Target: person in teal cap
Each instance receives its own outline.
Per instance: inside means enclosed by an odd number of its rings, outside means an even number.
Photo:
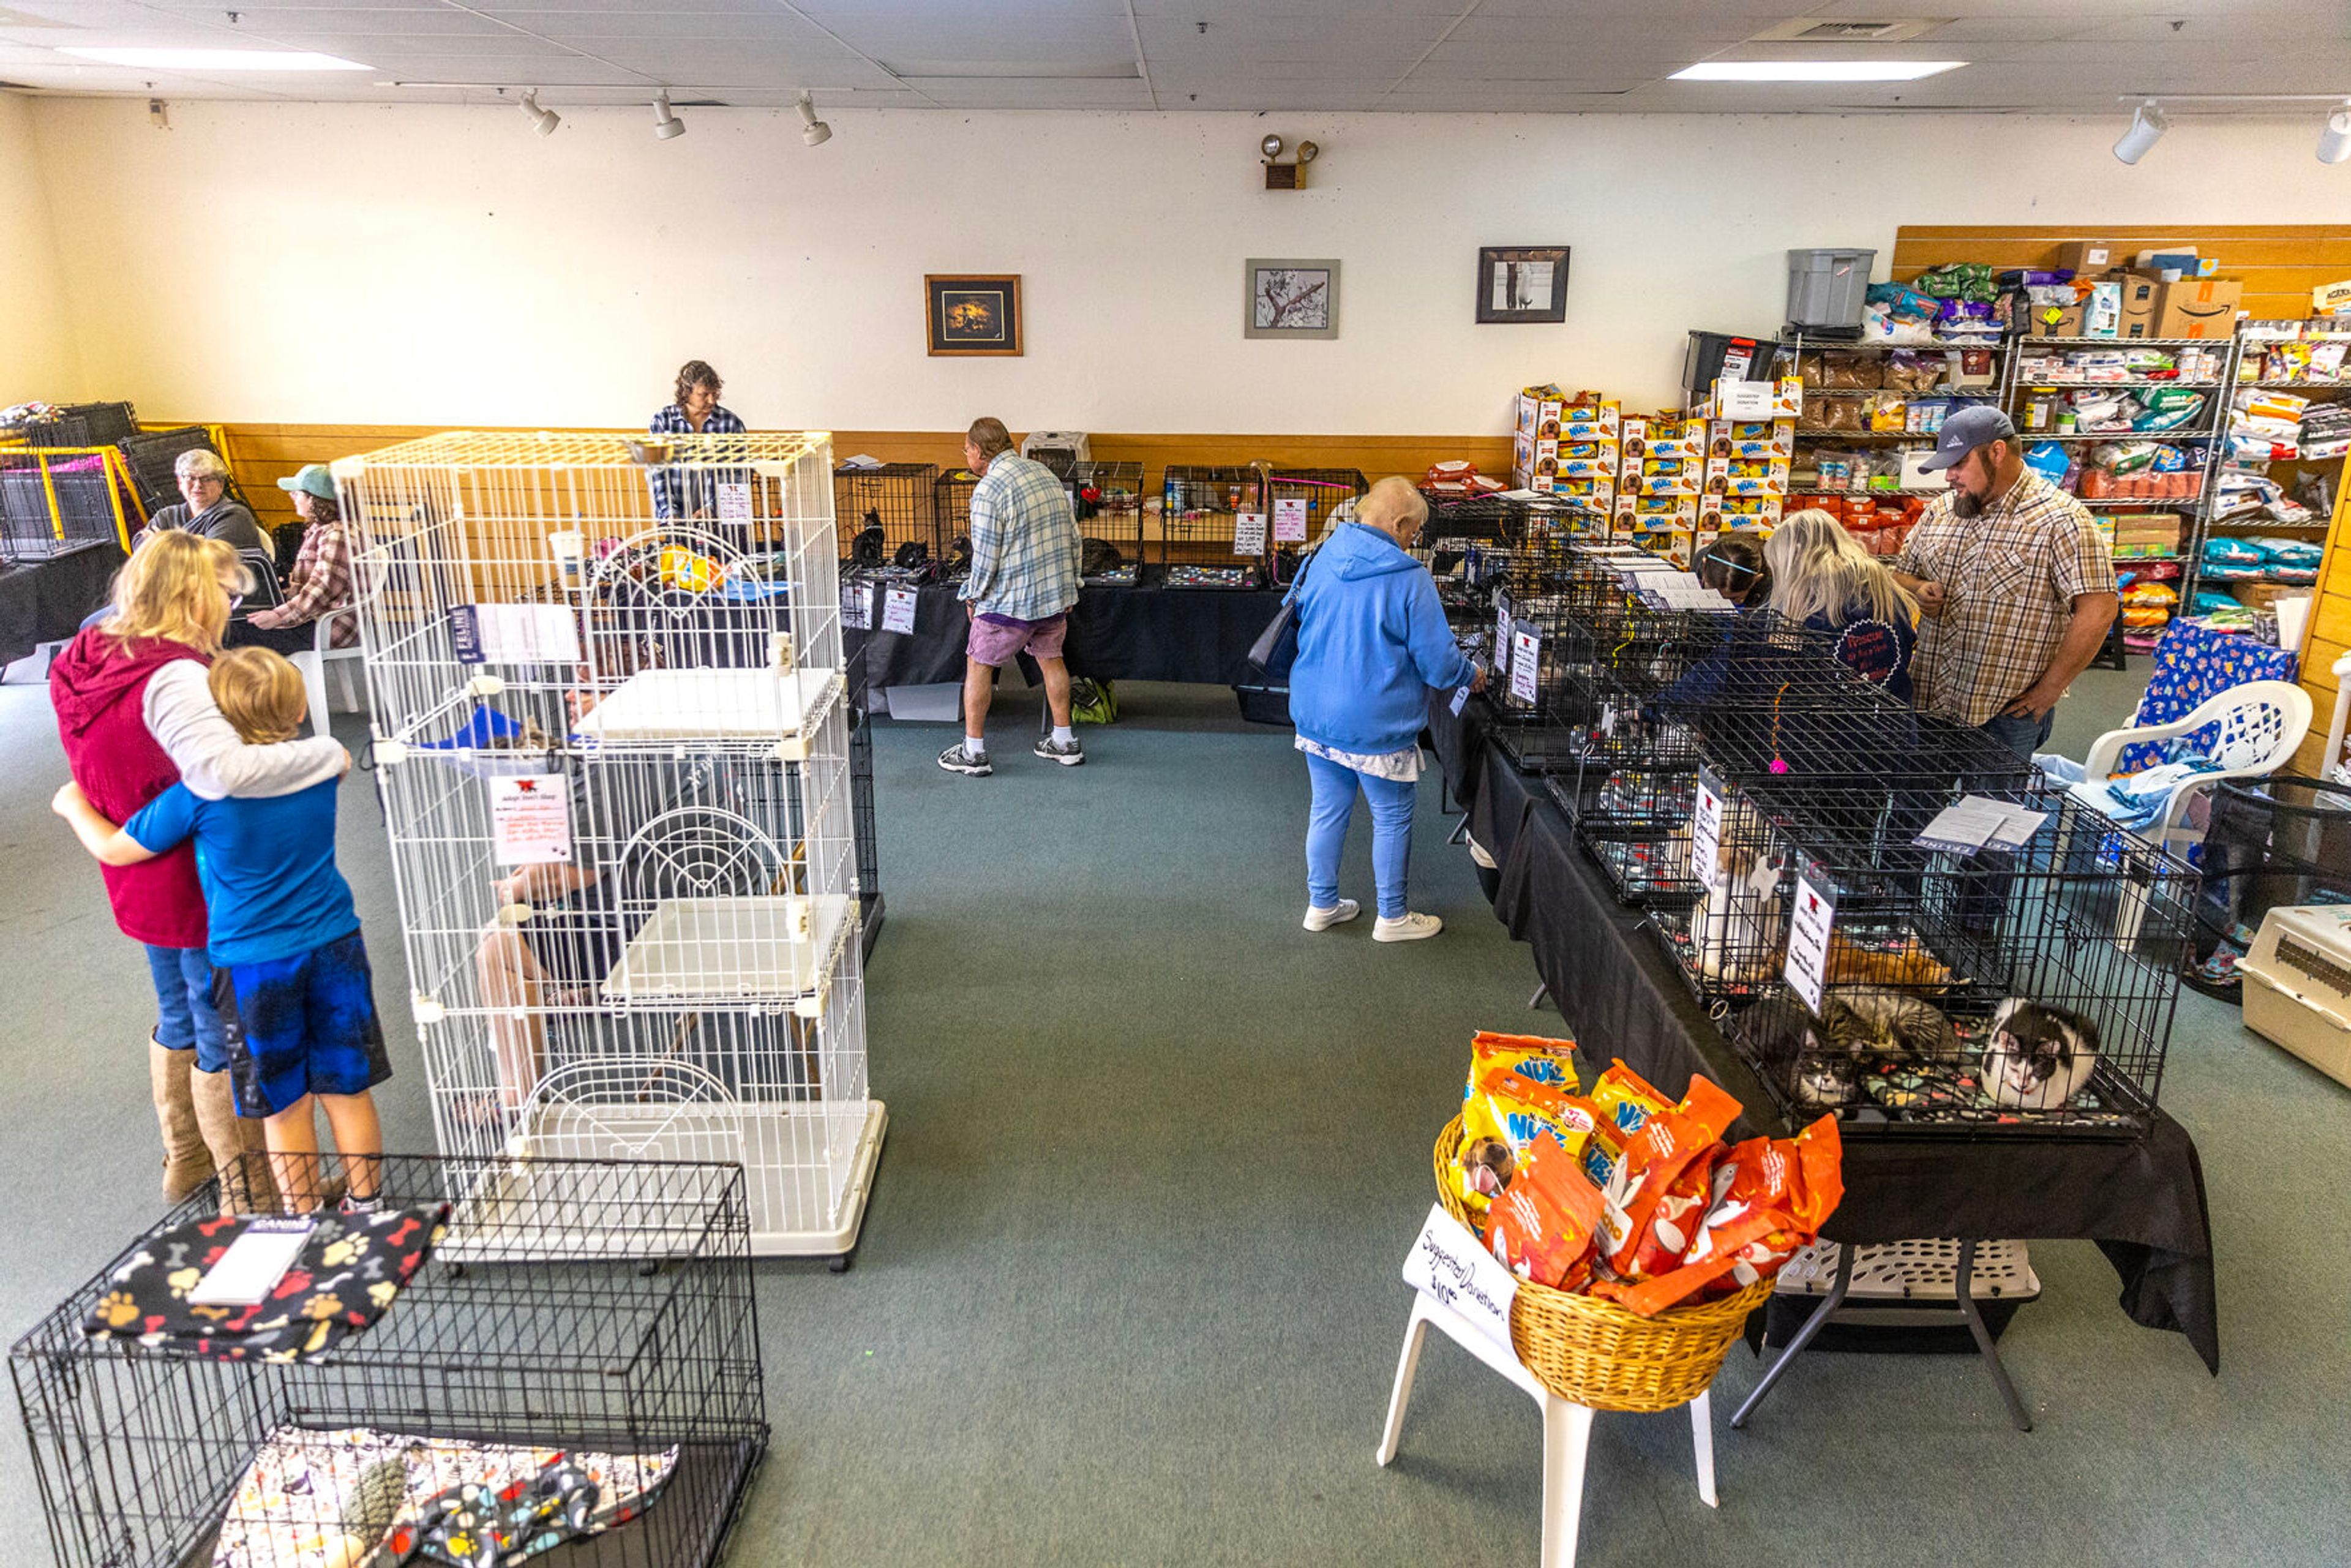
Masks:
[[[351,560],[358,542],[340,514],[334,480],[326,465],[311,464],[277,484],[288,493],[306,528],[298,553],[286,579],[282,601],[275,606],[257,608],[230,625],[228,645],[262,645],[286,654],[309,651],[314,645],[314,621],[333,615],[330,646],[350,647],[359,640],[355,617],[336,614],[352,602]]]

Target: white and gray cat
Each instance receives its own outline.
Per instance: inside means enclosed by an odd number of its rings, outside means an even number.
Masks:
[[[2002,1003],[1989,1025],[1982,1064],[1984,1089],[1998,1104],[2022,1110],[2056,1110],[2065,1105],[2087,1085],[2095,1067],[2099,1039],[2095,1026],[2080,1014],[2060,1008],[2015,998]]]

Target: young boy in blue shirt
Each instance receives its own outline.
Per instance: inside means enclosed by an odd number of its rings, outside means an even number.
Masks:
[[[109,865],[136,864],[193,838],[208,910],[208,940],[238,1113],[261,1120],[278,1186],[304,1210],[317,1206],[319,1192],[313,1103],[325,1110],[346,1169],[348,1208],[365,1211],[379,1204],[381,1131],[370,1091],[391,1076],[359,922],[350,888],[333,863],[339,778],[268,799],[204,800],[178,783],[117,829],[69,782],[52,802],[94,856]],[[251,745],[285,740],[298,733],[308,706],[300,672],[274,651],[248,646],[224,652],[211,665],[207,683],[225,716]]]

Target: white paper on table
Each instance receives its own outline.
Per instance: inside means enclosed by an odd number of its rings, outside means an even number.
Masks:
[[[748,522],[752,517],[751,485],[747,482],[722,482],[717,486],[717,516],[721,520]]]
[[[1830,935],[1834,920],[1834,895],[1800,874],[1796,883],[1783,972],[1785,978],[1817,1016],[1822,1012]]]
[[[1691,848],[1691,870],[1702,887],[1715,888],[1719,879],[1719,842],[1722,816],[1722,782],[1709,768],[1702,768],[1698,772],[1692,821]]]
[[[917,591],[911,588],[891,588],[886,591],[882,629],[887,632],[911,633],[915,630],[915,614],[918,597]]]
[[[1234,514],[1232,552],[1238,556],[1262,555],[1266,548],[1267,520],[1264,513],[1244,511]]]
[[[1541,635],[1533,630],[1514,630],[1510,640],[1510,689],[1513,698],[1531,706],[1537,701],[1539,686],[1538,679],[1541,645]]]
[[[841,607],[843,624],[846,629],[871,630],[872,619],[872,587],[869,584],[852,584],[843,586],[841,592]]]
[[[529,774],[486,778],[496,864],[509,866],[570,862],[572,856],[569,787],[562,774]]]
[[[536,603],[476,603],[453,607],[452,613],[453,640],[460,662],[501,664],[577,664],[581,658],[576,615],[569,605]]]
[[[252,1219],[219,1259],[185,1294],[190,1306],[251,1306],[265,1301],[298,1259],[313,1232],[314,1223],[308,1217],[262,1217]]]
[[[1307,538],[1307,500],[1303,497],[1276,497],[1273,503],[1273,538],[1276,542],[1303,542]]]
[[[1943,810],[1914,840],[1916,846],[1965,853],[1987,848],[2022,849],[2046,821],[2048,814],[1980,797],[1968,796]]]
[[[1449,1307],[1516,1357],[1510,1336],[1510,1317],[1519,1282],[1515,1275],[1479,1244],[1474,1234],[1437,1206],[1433,1206],[1423,1229],[1404,1264],[1403,1278],[1407,1284]]]

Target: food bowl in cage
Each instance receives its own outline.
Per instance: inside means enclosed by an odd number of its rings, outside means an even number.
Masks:
[[[656,465],[664,464],[669,460],[670,445],[665,441],[632,439],[626,440],[626,445],[632,461],[643,465]]]
[[[1616,1303],[1521,1280],[1510,1308],[1512,1349],[1541,1385],[1558,1397],[1594,1410],[1655,1412],[1682,1406],[1708,1390],[1732,1342],[1739,1337],[1749,1314],[1770,1298],[1772,1281],[1761,1280],[1732,1295],[1644,1317]],[[1435,1146],[1434,1161],[1440,1204],[1453,1218],[1473,1228],[1471,1217],[1447,1177],[1464,1131],[1458,1115],[1447,1124]]]

